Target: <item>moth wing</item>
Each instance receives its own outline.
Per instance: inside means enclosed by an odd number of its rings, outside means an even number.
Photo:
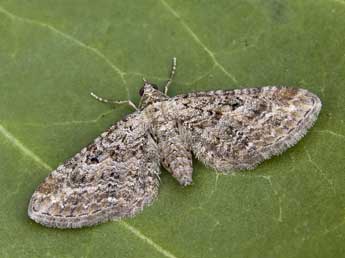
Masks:
[[[156,144],[151,137],[139,111],[128,116],[111,127],[87,147],[53,171],[36,190],[31,199],[28,210],[29,217],[35,221],[48,227],[67,228],[74,228],[89,226],[110,220],[131,216],[139,212],[154,200],[158,192],[159,184],[159,156]]]
[[[181,128],[181,132],[189,143],[196,158],[202,161],[207,165],[219,171],[226,172],[245,169],[252,169],[264,160],[282,152],[299,141],[316,120],[321,108],[321,101],[317,96],[304,89],[277,87],[269,87],[244,89],[229,91],[219,91],[192,93],[172,98],[171,103],[177,110],[176,117]]]

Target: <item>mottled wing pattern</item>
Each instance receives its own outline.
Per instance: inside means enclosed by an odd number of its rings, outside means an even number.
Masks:
[[[192,93],[175,97],[169,100],[168,106],[176,111],[176,116],[182,133],[191,146],[196,158],[202,161],[207,165],[219,171],[228,172],[236,170],[251,169],[264,160],[282,152],[302,138],[315,121],[321,108],[321,101],[317,96],[303,89],[280,87],[265,87],[257,88],[242,89],[230,91],[216,91]]]
[[[131,216],[142,210],[144,206],[152,202],[158,193],[159,181],[159,154],[155,143],[148,132],[146,123],[140,112],[135,112],[113,126],[106,131],[91,144],[85,148],[79,153],[54,170],[36,190],[30,201],[28,213],[33,220],[46,226],[62,228],[73,228],[92,225],[113,219]]]

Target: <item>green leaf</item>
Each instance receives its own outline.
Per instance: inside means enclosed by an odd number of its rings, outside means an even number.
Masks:
[[[345,252],[345,121],[345,0],[330,0],[281,1],[275,0],[217,1],[195,0],[95,1],[71,0],[0,0],[0,233],[0,257],[208,257],[338,257]],[[177,76],[169,95],[194,91],[270,85],[289,85],[303,87],[319,95],[323,102],[323,108],[318,121],[303,140],[282,155],[265,162],[253,171],[241,172],[231,176],[219,176],[196,160],[194,167],[194,185],[182,188],[167,172],[163,171],[159,199],[135,218],[77,230],[48,229],[33,222],[27,216],[28,201],[37,186],[53,168],[77,152],[113,123],[133,110],[126,106],[113,108],[95,101],[88,94],[92,91],[99,95],[120,100],[129,98],[138,104],[138,91],[142,84],[142,77],[161,84],[167,79],[171,58],[175,55],[178,61]]]

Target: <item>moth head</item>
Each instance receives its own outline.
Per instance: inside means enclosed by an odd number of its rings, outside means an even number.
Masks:
[[[159,89],[157,85],[156,84],[150,83],[145,80],[144,83],[144,85],[140,88],[139,93],[140,97],[144,97],[143,96],[145,93],[148,94],[151,92],[155,91],[159,91]]]
[[[157,85],[144,80],[144,85],[140,88],[139,93],[139,94],[141,98],[141,102],[140,107],[143,108],[153,103],[158,102],[164,100],[168,98],[162,91],[160,91]]]

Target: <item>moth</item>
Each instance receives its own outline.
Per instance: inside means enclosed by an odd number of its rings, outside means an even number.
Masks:
[[[249,88],[190,93],[169,97],[167,93],[176,69],[176,59],[174,58],[170,77],[165,86],[164,92],[160,91],[157,86],[145,80],[140,92],[141,100],[138,108],[130,101],[111,101],[92,95],[99,100],[108,103],[128,103],[136,110],[112,126],[74,156],[59,166],[38,186],[29,203],[28,214],[31,219],[47,227],[68,228],[76,228],[93,225],[104,222],[133,216],[156,199],[159,187],[160,166],[164,167],[183,187],[192,184],[192,155],[218,172],[229,173],[241,170],[253,169],[260,163],[296,144],[306,133],[316,120],[321,108],[321,101],[316,95],[304,89],[272,86],[257,88]]]

